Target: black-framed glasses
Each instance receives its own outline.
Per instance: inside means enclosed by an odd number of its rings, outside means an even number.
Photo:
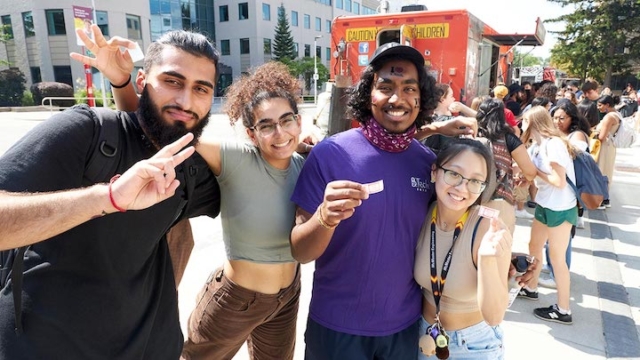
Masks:
[[[295,129],[299,126],[298,121],[298,114],[290,114],[274,122],[269,122],[259,123],[249,128],[250,130],[257,131],[261,136],[266,137],[270,136],[274,134],[278,125],[285,131],[290,131]]]
[[[483,192],[487,185],[486,182],[475,179],[471,179],[467,178],[456,172],[452,170],[446,169],[440,166],[436,166],[440,169],[445,173],[443,177],[446,184],[455,187],[459,185],[465,180],[467,181],[466,186],[470,193],[479,194]]]

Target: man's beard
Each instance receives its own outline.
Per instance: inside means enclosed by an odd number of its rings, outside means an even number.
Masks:
[[[166,105],[159,109],[149,96],[146,85],[142,92],[139,103],[139,110],[142,117],[141,125],[146,135],[155,146],[159,149],[176,141],[189,132],[193,133],[194,138],[189,145],[195,145],[209,121],[211,113],[209,112],[205,117],[201,118],[194,112],[183,109],[177,105]],[[163,120],[162,115],[163,111],[174,108],[186,112],[193,116],[196,122],[192,129],[187,129],[185,123],[177,121],[173,124],[169,124]]]

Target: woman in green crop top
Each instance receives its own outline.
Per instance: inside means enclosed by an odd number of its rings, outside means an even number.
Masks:
[[[199,295],[188,324],[188,338],[182,351],[185,359],[231,359],[246,340],[253,359],[293,359],[296,323],[300,291],[299,265],[292,257],[289,242],[289,237],[295,214],[294,204],[289,200],[304,161],[303,157],[295,152],[299,144],[301,121],[297,106],[298,83],[282,63],[270,62],[256,68],[233,84],[227,91],[225,110],[233,123],[241,119],[250,142],[244,144],[233,141],[222,142],[203,138],[195,148],[209,165],[219,182],[221,191],[221,218],[227,258],[223,266],[212,273]]]

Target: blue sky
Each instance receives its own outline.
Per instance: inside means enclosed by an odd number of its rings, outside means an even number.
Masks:
[[[527,34],[535,32],[535,20],[538,16],[543,20],[554,18],[571,11],[569,7],[562,8],[559,4],[544,0],[390,0],[390,11],[399,11],[402,5],[415,4],[425,4],[429,10],[440,10],[465,9],[479,18],[500,33],[510,34],[514,33]],[[531,54],[535,56],[546,57],[550,56],[550,51],[556,43],[555,35],[549,33],[549,30],[562,30],[562,23],[545,24],[547,31],[545,44],[534,49]],[[527,52],[532,48],[522,48],[522,52]]]

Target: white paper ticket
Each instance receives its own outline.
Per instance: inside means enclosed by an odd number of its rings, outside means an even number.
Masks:
[[[497,219],[499,215],[499,210],[483,206],[480,206],[479,211],[479,216],[481,216],[487,218],[495,218]]]
[[[362,185],[367,189],[369,194],[373,194],[378,193],[384,190],[384,187],[383,180],[379,180],[374,182]]]
[[[138,43],[136,41],[135,45],[137,46],[133,49],[128,49],[128,50],[133,62],[136,62],[140,60],[144,59],[144,55]]]

